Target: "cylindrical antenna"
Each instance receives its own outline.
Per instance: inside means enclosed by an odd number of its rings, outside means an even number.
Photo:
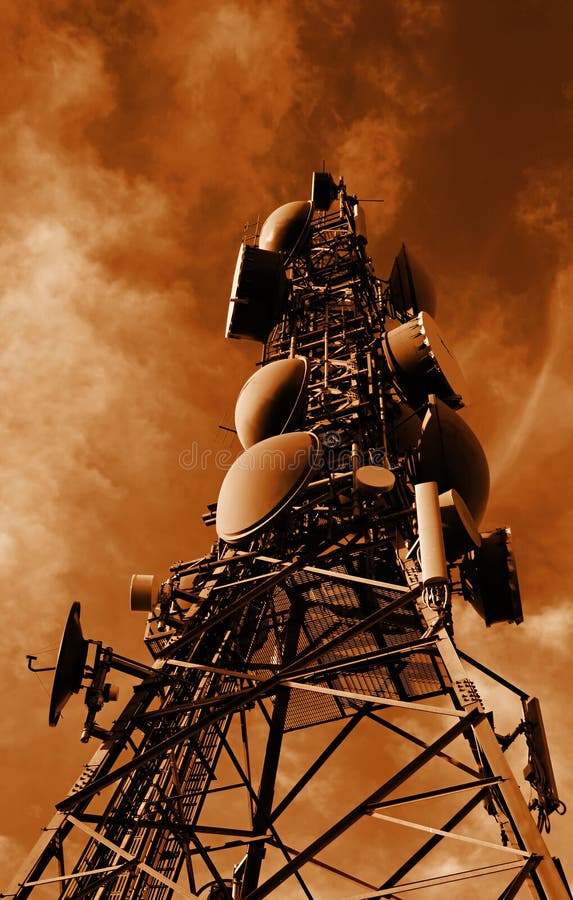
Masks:
[[[415,485],[415,496],[420,548],[420,561],[424,586],[446,583],[448,579],[437,484],[436,482],[426,482]]]

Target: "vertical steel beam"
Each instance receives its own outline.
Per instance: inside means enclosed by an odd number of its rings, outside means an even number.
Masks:
[[[271,814],[277,773],[280,761],[280,756],[289,701],[291,692],[289,688],[279,686],[275,698],[275,703],[271,720],[253,824],[253,836],[263,836],[267,830]],[[296,656],[302,624],[305,612],[304,605],[297,593],[287,591],[291,600],[291,613],[288,624],[283,653],[283,664],[289,664]],[[241,889],[241,896],[246,896],[257,886],[262,864],[266,851],[264,840],[252,843],[248,849]]]

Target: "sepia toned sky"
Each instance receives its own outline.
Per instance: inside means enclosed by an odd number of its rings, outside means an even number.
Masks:
[[[128,590],[131,572],[165,572],[173,561],[202,555],[214,540],[199,518],[222,480],[221,452],[235,452],[219,423],[231,425],[235,399],[259,354],[257,346],[223,340],[230,283],[243,226],[285,202],[309,197],[312,171],[325,166],[361,198],[385,200],[365,207],[376,274],[386,278],[402,241],[416,251],[434,278],[439,300],[438,316],[473,391],[466,417],[485,445],[494,483],[484,526],[512,525],[526,618],[523,625],[488,629],[458,600],[454,616],[460,646],[541,699],[560,793],[571,808],[570,818],[554,818],[549,845],[573,874],[569,834],[573,812],[571,668],[573,609],[570,573],[572,548],[573,330],[573,5],[567,0],[212,0],[27,0],[1,3],[0,181],[0,392],[0,570],[3,623],[0,635],[0,890],[93,750],[79,743],[83,708],[77,699],[56,730],[46,726],[50,677],[27,672],[25,654],[39,655],[38,665],[51,665],[71,601],[81,600],[84,634],[142,659],[142,618],[129,613]],[[196,451],[203,464],[188,468],[189,451]]]

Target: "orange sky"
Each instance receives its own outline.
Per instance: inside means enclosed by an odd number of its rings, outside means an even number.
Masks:
[[[386,277],[401,240],[416,249],[435,279],[439,300],[438,319],[466,373],[474,401],[466,416],[486,446],[494,480],[485,526],[513,526],[526,619],[522,626],[488,629],[457,602],[456,632],[463,647],[542,700],[560,794],[573,810],[573,778],[568,767],[573,731],[569,686],[573,619],[568,572],[573,554],[570,473],[572,427],[573,222],[573,8],[568,0],[305,0],[117,2],[100,0],[5,0],[0,10],[3,87],[0,99],[2,411],[0,556],[4,618],[2,632],[0,889],[91,752],[79,743],[81,703],[54,730],[47,727],[49,677],[28,674],[24,655],[56,647],[71,600],[81,600],[85,634],[143,659],[142,620],[128,611],[129,576],[136,571],[164,573],[174,559],[198,557],[214,540],[199,520],[207,502],[215,499],[222,474],[211,461],[206,471],[187,471],[179,462],[182,452],[229,445],[218,424],[231,422],[235,398],[258,356],[258,347],[223,341],[228,293],[243,224],[290,200],[308,198],[312,170],[326,166],[360,197],[385,199],[367,208],[371,252],[378,276]],[[573,873],[569,819],[554,819],[549,845]],[[40,656],[40,664],[53,665],[53,652]]]

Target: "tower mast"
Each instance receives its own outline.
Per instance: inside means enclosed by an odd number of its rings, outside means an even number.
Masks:
[[[478,663],[460,650],[454,641],[452,596],[462,593],[488,624],[522,620],[509,528],[479,533],[489,488],[487,461],[477,438],[459,413],[467,393],[463,376],[433,317],[436,297],[424,271],[403,246],[386,283],[376,276],[369,258],[362,206],[325,171],[313,175],[312,199],[280,206],[239,252],[227,322],[227,337],[259,341],[264,345],[262,363],[236,400],[236,429],[244,450],[226,474],[217,500],[203,519],[216,529],[216,542],[204,557],[175,563],[159,588],[151,576],[133,576],[132,607],[148,611],[145,640],[152,661],[146,666],[83,637],[78,603],[72,608],[60,650],[49,716],[53,725],[72,694],[85,687],[88,713],[82,738],[102,741],[4,896],[167,900],[172,896],[261,900],[265,897],[395,897],[411,891],[479,879],[486,896],[515,897],[523,887],[536,897],[570,897],[558,860],[553,860],[504,754],[515,739],[525,740],[539,826],[562,808],[554,782],[538,702],[491,672],[487,673],[522,701],[522,717],[511,735],[501,736],[470,675]],[[129,673],[136,682],[131,698],[110,729],[101,728],[96,716],[113,693],[106,677],[113,669]],[[341,790],[333,794],[330,778],[339,757],[346,768]],[[452,868],[445,870],[438,853],[447,844]]]

